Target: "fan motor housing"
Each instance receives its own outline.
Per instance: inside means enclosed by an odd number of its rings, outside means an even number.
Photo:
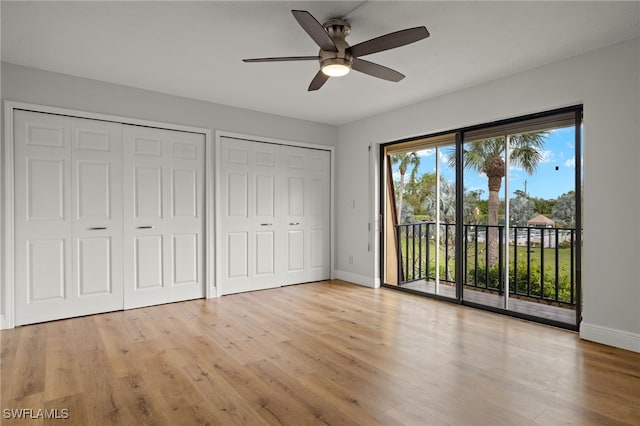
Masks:
[[[322,66],[332,64],[339,64],[347,66],[350,68],[353,60],[352,56],[345,50],[350,47],[345,39],[349,34],[351,30],[350,24],[345,20],[338,18],[331,18],[322,25],[334,42],[338,50],[337,52],[322,50],[319,51],[319,61]]]

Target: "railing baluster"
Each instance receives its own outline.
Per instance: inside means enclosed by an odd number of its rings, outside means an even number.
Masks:
[[[503,254],[503,245],[504,247],[503,241],[504,231],[503,233],[504,227],[498,227],[498,256],[499,254],[498,263],[498,290],[500,295],[504,294],[503,260],[504,259]]]
[[[527,226],[527,296],[531,296],[531,271],[530,267],[531,261],[531,228]]]
[[[475,268],[474,275],[474,281],[473,286],[477,288],[478,280],[478,272],[479,268],[478,257],[478,226],[474,224],[475,231],[474,260],[474,270]]]
[[[489,243],[488,239],[489,235],[489,226],[486,226],[485,229],[485,288],[489,289]]]
[[[405,227],[405,279],[406,281],[410,281],[409,276],[409,232],[408,227]]]
[[[448,265],[449,253],[449,249],[448,240],[449,242],[448,233],[448,224],[444,224],[445,234],[445,238],[444,242],[445,248],[445,271],[444,278],[446,282],[449,278],[449,269]]]
[[[545,298],[544,289],[544,271],[545,273],[544,266],[544,240],[545,228],[541,228],[540,241],[540,269],[541,267],[540,276],[540,296],[543,300]]]
[[[468,227],[466,224],[464,227],[464,246],[462,255],[463,263],[463,276],[461,280],[464,286],[465,285],[467,284],[468,275]]]
[[[513,230],[513,292],[518,295],[518,231],[519,227],[514,227]]]
[[[423,278],[422,273],[422,223],[418,224],[418,236],[419,240],[418,249],[418,279],[422,279]]]
[[[404,282],[402,272],[402,262],[403,264],[402,258],[401,233],[402,231],[400,225],[396,225],[395,230],[396,228],[396,232],[397,262],[397,281],[399,285]]]
[[[555,300],[557,301],[558,300],[559,292],[559,229],[555,227]]]
[[[575,303],[574,287],[575,283],[574,279],[575,269],[574,258],[574,254],[575,230],[572,228],[570,236],[570,290],[571,304]]]
[[[412,237],[411,239],[412,251],[411,262],[412,280],[415,280],[415,259],[416,247],[415,242],[416,244],[415,231],[415,224],[411,226]]]
[[[426,274],[427,280],[428,282],[431,278],[430,273],[430,248],[431,250],[430,241],[430,231],[431,223],[427,223],[426,238]]]

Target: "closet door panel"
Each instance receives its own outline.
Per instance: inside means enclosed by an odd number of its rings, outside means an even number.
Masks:
[[[278,252],[282,252],[284,243],[281,195],[278,188],[282,185],[279,168],[279,146],[275,145],[222,137],[220,165],[222,213],[221,224],[224,244],[221,255],[222,281],[221,286],[223,294],[228,294],[275,287],[281,285],[281,265],[277,262]]]
[[[73,244],[73,286],[78,305],[83,313],[95,313],[123,309],[122,204],[122,124],[78,118],[72,118],[72,182],[73,190],[72,203],[73,219],[71,223]]]
[[[121,128],[119,124],[25,111],[16,111],[14,115],[15,217],[15,301],[16,325],[20,325],[113,310],[122,308],[122,261],[114,253],[120,253],[122,226],[119,204],[121,197],[120,165],[121,161]]]
[[[305,266],[307,273],[307,280],[314,281],[329,279],[331,275],[331,236],[330,232],[331,222],[331,168],[330,151],[310,150],[306,158],[308,167],[307,172],[307,192],[308,196],[305,202],[308,207],[305,217],[306,225],[305,229],[307,233]]]
[[[78,238],[77,257],[76,261],[78,276],[78,293],[79,297],[110,294],[114,289],[114,280],[121,282],[121,277],[114,277],[112,271],[112,266],[113,262],[118,262],[118,259],[112,259],[112,237],[94,237],[90,238]]]
[[[284,164],[284,174],[288,183],[285,193],[287,209],[286,223],[288,236],[288,261],[285,268],[283,284],[292,284],[329,279],[331,274],[330,263],[330,151],[285,146],[283,150]]]
[[[204,153],[204,135],[159,129],[124,125],[124,215],[124,257],[133,261],[125,263],[125,307],[130,308],[204,297]]]
[[[326,279],[330,278],[330,152],[224,137],[221,141],[220,177],[221,227],[223,241],[220,252],[221,283],[222,293],[227,294]]]

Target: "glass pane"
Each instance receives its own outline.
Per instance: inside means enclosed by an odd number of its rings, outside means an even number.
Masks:
[[[466,141],[463,146],[464,178],[464,220],[463,233],[464,262],[463,299],[469,302],[500,308],[504,308],[504,252],[503,245],[504,237],[505,209],[504,194],[506,170],[505,161],[505,137],[493,137],[485,139]]]
[[[576,168],[575,129],[564,120],[547,129],[543,128],[488,138],[465,140],[463,156],[464,162],[464,273],[463,300],[563,323],[576,324],[576,249],[575,184]]]
[[[455,156],[455,145],[453,136],[448,143],[439,140],[437,145],[426,141],[422,146],[413,146],[411,152],[394,153],[388,156],[392,176],[395,211],[398,221],[395,231],[397,252],[398,285],[415,291],[455,298],[455,230],[456,200],[455,165],[452,160]],[[387,268],[393,264],[392,260],[386,259]],[[387,241],[386,248],[391,249],[390,245]]]
[[[510,136],[509,199],[509,275],[510,299],[508,305],[510,310],[575,325],[575,244],[576,238],[575,195],[575,126],[566,127]]]

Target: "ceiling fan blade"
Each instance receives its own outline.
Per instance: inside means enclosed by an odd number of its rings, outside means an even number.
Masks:
[[[353,57],[359,57],[399,47],[415,42],[428,37],[430,35],[425,26],[419,27],[411,28],[391,33],[354,45],[346,50],[351,53]]]
[[[294,57],[277,57],[263,58],[243,59],[243,62],[251,63],[254,62],[270,62],[293,61],[320,60],[319,56],[296,56]]]
[[[322,26],[309,12],[300,10],[292,10],[292,13],[300,25],[322,50],[337,52],[338,50],[335,44],[329,35]]]
[[[329,76],[325,75],[320,69],[311,82],[309,86],[308,91],[315,91],[321,88],[329,78]]]
[[[357,58],[353,58],[352,69],[378,78],[390,81],[397,82],[406,77],[402,74],[394,70],[378,64],[361,59]]]

